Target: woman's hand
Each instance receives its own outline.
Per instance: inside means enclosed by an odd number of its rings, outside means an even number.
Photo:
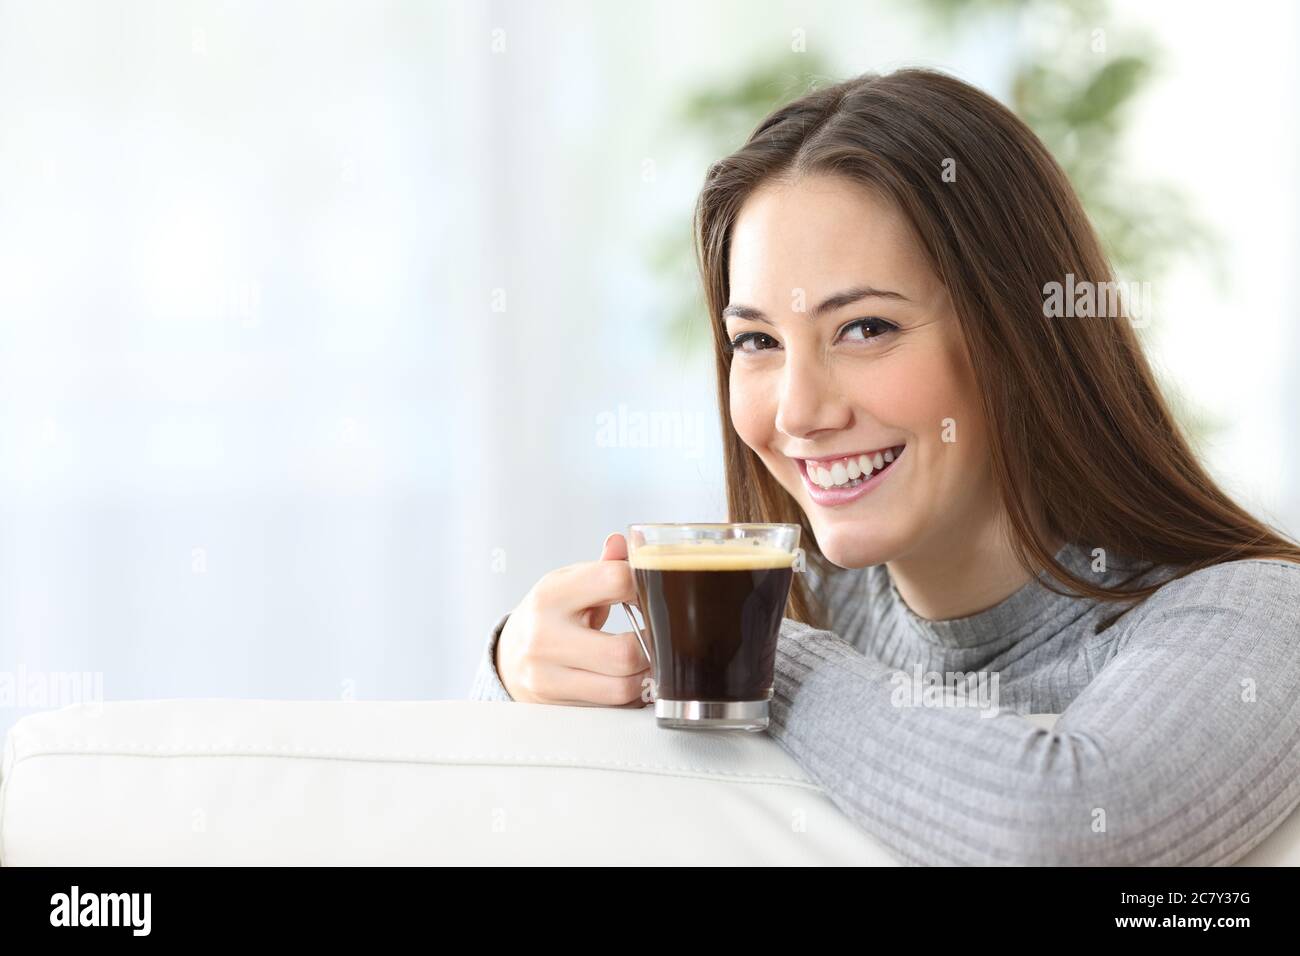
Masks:
[[[652,672],[634,632],[613,634],[602,631],[613,603],[636,601],[637,597],[624,536],[616,533],[606,537],[600,561],[582,562],[557,569],[543,576],[510,615],[498,641],[496,664],[502,683],[514,701],[639,707],[644,705],[643,692]]]

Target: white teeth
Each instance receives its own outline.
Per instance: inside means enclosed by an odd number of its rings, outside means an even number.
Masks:
[[[809,461],[807,468],[809,478],[815,483],[825,489],[855,484],[871,476],[871,459],[861,455],[859,458],[836,462],[830,469],[823,468]],[[865,463],[866,468],[861,467]]]
[[[896,459],[894,448],[869,455],[861,455],[855,458],[842,459],[836,462],[828,469],[813,462],[807,462],[806,468],[809,479],[824,489],[847,486],[852,487],[870,478],[873,473],[881,470]]]

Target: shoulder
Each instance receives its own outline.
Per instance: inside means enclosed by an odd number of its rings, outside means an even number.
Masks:
[[[1181,618],[1200,619],[1207,623],[1214,622],[1219,627],[1236,622],[1247,622],[1255,632],[1274,632],[1300,640],[1300,564],[1276,559],[1249,559],[1219,563],[1169,580],[1134,610],[1131,628],[1151,627],[1158,623]]]

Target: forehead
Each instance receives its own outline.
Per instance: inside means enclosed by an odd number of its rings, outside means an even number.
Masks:
[[[792,288],[801,288],[813,295],[865,283],[919,299],[935,280],[913,232],[901,212],[891,201],[862,185],[840,177],[810,176],[793,181],[771,181],[758,187],[744,202],[732,231],[729,255],[729,283],[732,301],[753,304],[789,299]]]

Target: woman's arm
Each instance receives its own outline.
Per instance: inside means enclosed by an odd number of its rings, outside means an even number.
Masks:
[[[495,652],[502,631],[509,617],[509,613],[503,615],[494,628],[480,659],[478,667],[469,695],[470,700],[492,700],[509,701],[513,700],[505,688],[496,669]]]
[[[1300,566],[1279,562],[1235,562],[1234,588],[1215,589],[1233,574],[1217,566],[1168,584],[1140,607],[1095,677],[1047,732],[1012,711],[986,717],[970,707],[895,706],[895,670],[860,654],[835,634],[786,620],[778,646],[771,733],[852,819],[910,862],[929,864],[1128,865],[1229,864],[1253,848],[1300,802]]]

